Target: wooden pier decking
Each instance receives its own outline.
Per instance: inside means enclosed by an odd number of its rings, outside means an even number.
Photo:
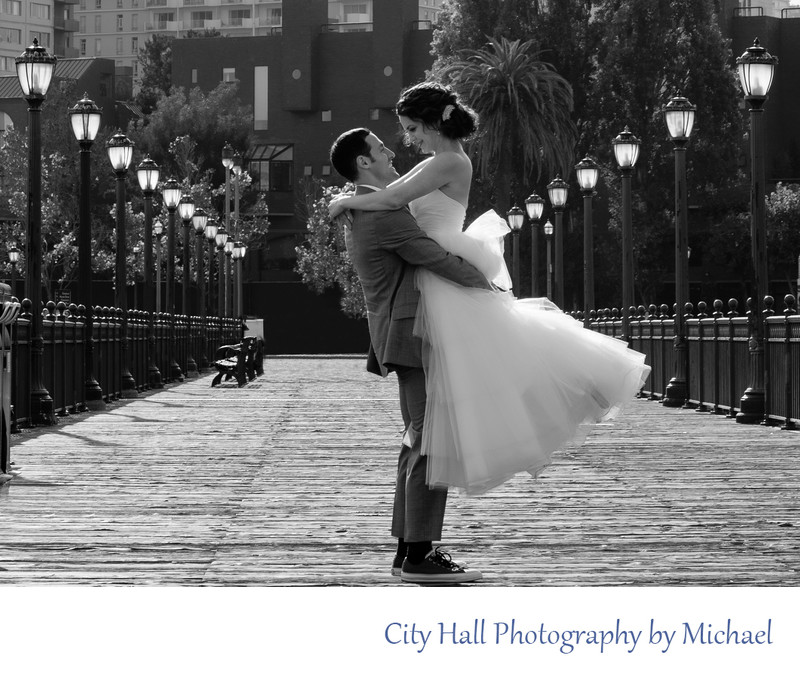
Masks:
[[[233,382],[211,389],[209,375],[116,403],[109,411],[70,417],[55,427],[34,429],[12,437],[13,478],[0,487],[0,585],[359,586],[399,586],[389,572],[394,547],[388,531],[394,472],[401,431],[396,382],[367,375],[362,358],[266,358],[264,375],[240,389]],[[522,475],[482,498],[450,494],[443,545],[459,560],[484,571],[483,587],[558,586],[800,586],[800,432],[740,424],[721,416],[665,407],[640,398],[615,423],[596,426],[582,446],[558,454],[554,464],[537,481]]]

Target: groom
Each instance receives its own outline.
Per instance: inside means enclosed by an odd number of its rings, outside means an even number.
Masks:
[[[392,522],[392,535],[398,538],[398,546],[391,573],[408,582],[453,584],[481,579],[481,573],[453,563],[448,555],[433,547],[432,542],[441,540],[447,490],[443,488],[431,489],[426,484],[427,456],[419,454],[426,401],[425,378],[422,361],[422,341],[412,334],[419,296],[414,284],[415,267],[420,266],[463,286],[492,289],[483,274],[462,259],[447,252],[421,230],[406,207],[398,210],[369,212],[354,211],[352,226],[344,227],[347,249],[359,277],[366,302],[371,343],[366,370],[384,376],[394,371],[398,377],[401,411],[406,430],[399,458]],[[356,184],[356,194],[370,193],[383,188],[400,176],[392,165],[394,154],[368,129],[358,128],[342,133],[330,150],[331,163],[340,175]]]

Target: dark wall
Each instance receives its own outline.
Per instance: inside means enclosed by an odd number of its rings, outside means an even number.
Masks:
[[[366,320],[349,318],[340,311],[338,292],[332,290],[320,295],[313,293],[302,283],[287,282],[275,283],[256,282],[243,284],[243,295],[246,315],[250,318],[260,318],[264,320],[265,347],[268,354],[366,354],[369,344],[369,336]]]

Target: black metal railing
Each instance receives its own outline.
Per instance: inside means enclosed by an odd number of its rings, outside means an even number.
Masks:
[[[235,318],[174,315],[133,310],[127,312],[127,341],[123,341],[124,313],[121,309],[95,307],[92,312],[93,375],[102,389],[102,398],[106,404],[122,398],[122,374],[125,363],[124,342],[127,342],[127,367],[135,381],[136,391],[152,389],[156,376],[164,384],[185,378],[190,357],[196,361],[199,370],[206,370],[214,358],[215,351],[222,345],[240,342],[242,334],[241,322]],[[89,342],[86,329],[86,308],[81,305],[48,302],[43,311],[43,381],[52,399],[56,417],[86,410],[86,346]],[[32,347],[30,338],[31,302],[24,299],[18,318],[10,325],[12,430],[30,425],[30,355]]]
[[[716,299],[711,310],[705,302],[699,302],[696,307],[687,304],[684,314],[689,362],[687,404],[699,410],[725,414],[734,417],[740,409],[740,401],[750,382],[750,364],[751,312],[740,313],[738,301],[732,299],[726,304]],[[800,419],[800,320],[793,295],[786,295],[782,312],[775,313],[773,297],[766,296],[761,314],[765,324],[765,421],[792,429]],[[630,315],[630,347],[645,354],[652,370],[642,391],[642,396],[661,401],[665,397],[668,383],[675,375],[675,312],[665,305],[638,306]],[[617,308],[593,311],[590,316],[590,328],[603,334],[620,337],[622,332],[621,312]],[[583,320],[583,312],[569,312],[575,319]]]

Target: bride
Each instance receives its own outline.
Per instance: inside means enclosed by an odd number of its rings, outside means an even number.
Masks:
[[[416,278],[421,297],[414,332],[424,340],[427,396],[421,453],[428,455],[428,486],[453,486],[471,494],[481,494],[524,471],[536,475],[551,462],[551,453],[583,435],[585,425],[613,418],[642,386],[650,370],[643,355],[628,348],[624,342],[586,329],[546,299],[516,299],[510,291],[489,293],[457,285],[420,268]],[[460,142],[476,132],[477,117],[447,86],[426,81],[403,91],[395,109],[407,144],[414,145],[428,157],[386,189],[362,195],[339,195],[329,205],[332,218],[349,209],[368,211],[393,210],[408,204],[420,228],[447,250],[473,263],[494,283],[508,291],[510,280],[503,256],[502,241],[509,229],[504,220],[490,210],[463,231],[473,167]]]

